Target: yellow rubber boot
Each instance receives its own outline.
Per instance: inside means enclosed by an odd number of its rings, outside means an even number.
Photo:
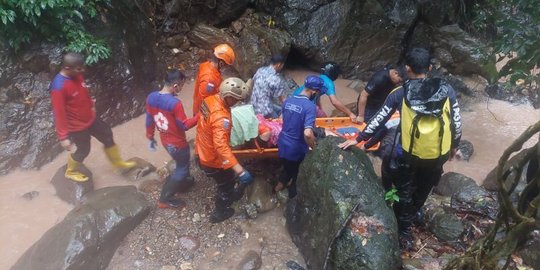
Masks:
[[[121,158],[120,153],[120,151],[117,145],[108,148],[105,148],[104,150],[109,160],[114,167],[121,169],[128,169],[132,168],[136,166],[136,163],[131,161],[125,161]]]
[[[68,160],[65,173],[65,177],[73,181],[78,182],[84,182],[89,180],[89,178],[81,172],[80,173],[80,169],[81,163],[74,160],[71,155],[68,155]]]

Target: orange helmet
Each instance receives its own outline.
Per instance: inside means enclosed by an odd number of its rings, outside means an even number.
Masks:
[[[235,54],[233,49],[227,44],[219,44],[221,45],[217,45],[214,49],[214,55],[218,58],[224,61],[227,65],[231,65],[234,63],[235,59]]]

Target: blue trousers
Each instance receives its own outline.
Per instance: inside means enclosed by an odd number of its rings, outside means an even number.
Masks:
[[[166,147],[167,151],[176,163],[176,167],[169,177],[171,181],[176,182],[180,182],[185,180],[190,174],[189,168],[190,164],[190,151],[189,146],[182,148],[178,148],[172,145],[167,145]]]

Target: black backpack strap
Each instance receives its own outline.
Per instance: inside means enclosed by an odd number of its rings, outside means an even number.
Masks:
[[[411,155],[412,155],[412,151],[414,142],[416,137],[419,137],[418,123],[420,119],[420,115],[417,114],[414,118],[412,124],[411,136],[408,153]]]

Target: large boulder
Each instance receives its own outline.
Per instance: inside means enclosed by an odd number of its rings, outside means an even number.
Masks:
[[[106,269],[115,251],[122,239],[148,215],[151,209],[149,202],[132,185],[122,187],[111,187],[98,190],[89,194],[82,204],[70,211],[63,221],[59,223],[45,233],[42,238],[29,248],[19,259],[11,269],[16,270],[38,269],[47,270],[75,269],[88,270]]]
[[[0,45],[0,124],[0,152],[5,154],[0,156],[0,174],[6,173],[13,168],[20,167],[24,169],[37,168],[53,159],[62,149],[57,142],[55,133],[48,89],[51,80],[59,70],[60,66],[63,44],[51,44],[44,42],[33,44],[15,53]],[[114,1],[113,7],[100,18],[88,23],[89,30],[107,41],[111,49],[111,58],[89,67],[86,77],[92,96],[97,100],[96,105],[97,112],[111,125],[119,124],[141,114],[144,110],[145,98],[156,77],[156,64],[153,49],[154,39],[152,27],[132,1]]]
[[[287,227],[294,242],[303,254],[309,269],[323,269],[328,249],[331,248],[328,264],[329,269],[400,269],[400,253],[397,240],[397,223],[393,213],[384,200],[384,191],[369,159],[365,153],[356,148],[351,151],[343,151],[336,146],[343,140],[333,137],[328,137],[319,141],[316,149],[308,154],[301,166],[297,183],[298,187],[298,195],[288,203],[286,210]]]
[[[192,30],[188,33],[188,37],[191,43],[196,46],[203,49],[208,50],[212,50],[216,45],[224,43],[228,44],[234,48],[237,42],[233,36],[229,33],[222,29],[209,25],[201,23],[194,26]]]
[[[259,24],[255,24],[251,25],[246,25],[240,33],[238,44],[236,48],[236,61],[234,65],[235,68],[243,79],[248,79],[252,77],[258,68],[268,63],[271,56],[277,54],[287,56],[291,46],[291,37],[287,32],[278,29],[266,27]]]
[[[433,48],[433,54],[441,66],[453,73],[467,75],[474,74],[478,74],[492,82],[497,76],[497,72],[495,66],[495,59],[490,50],[478,39],[470,35],[456,24],[446,25],[439,27],[422,22],[420,22],[415,28],[411,41],[410,47],[417,46]]]

